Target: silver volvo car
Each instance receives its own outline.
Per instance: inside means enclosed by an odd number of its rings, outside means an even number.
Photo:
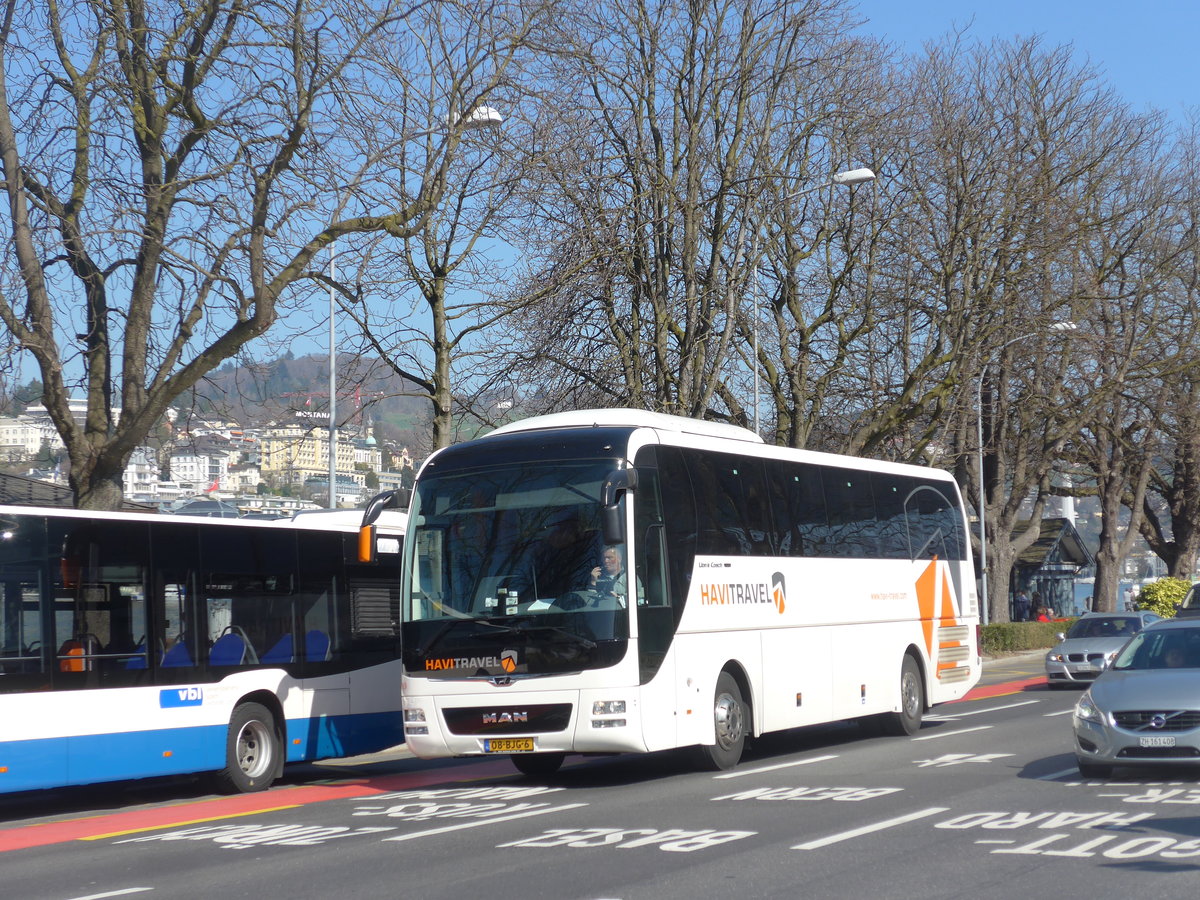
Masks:
[[[1073,714],[1074,747],[1080,773],[1087,778],[1108,778],[1116,766],[1175,765],[1200,766],[1200,618],[1160,620],[1134,635],[1078,701]]]

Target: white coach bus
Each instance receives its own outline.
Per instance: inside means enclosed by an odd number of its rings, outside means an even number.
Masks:
[[[0,505],[0,792],[167,775],[213,772],[222,791],[253,791],[267,788],[287,763],[376,751],[403,741],[399,691],[398,590],[404,515],[393,511],[380,518],[370,563],[360,563],[360,511],[313,512],[282,520],[224,519]]]
[[[518,770],[532,775],[554,772],[568,753],[621,753],[696,746],[701,764],[720,769],[736,766],[748,737],[818,723],[867,717],[895,733],[912,734],[929,706],[962,697],[979,679],[978,608],[962,500],[951,475],[934,469],[767,446],[752,432],[732,426],[633,410],[610,409],[564,413],[525,420],[433,454],[418,474],[410,509],[401,595],[405,736],[408,747],[421,758],[509,753]]]

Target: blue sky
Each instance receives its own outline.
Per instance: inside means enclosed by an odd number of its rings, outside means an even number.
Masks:
[[[1188,107],[1200,109],[1200,0],[1141,0],[1132,3],[1113,0],[896,0],[852,0],[861,18],[869,20],[861,29],[909,50],[919,50],[925,40],[941,38],[955,25],[972,24],[967,34],[987,43],[990,39],[1041,34],[1050,44],[1071,44],[1077,53],[1102,71],[1115,89],[1138,110],[1156,106],[1181,122]]]

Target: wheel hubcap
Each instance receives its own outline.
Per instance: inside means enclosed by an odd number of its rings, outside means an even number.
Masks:
[[[237,758],[240,769],[248,777],[257,778],[266,774],[271,764],[270,753],[270,737],[265,725],[257,720],[244,724],[239,732],[237,740]]]
[[[715,709],[716,742],[723,748],[727,749],[737,744],[742,737],[744,728],[743,712],[740,704],[731,696],[727,694],[723,694],[717,698]]]
[[[904,679],[903,688],[903,707],[905,714],[911,717],[917,715],[920,704],[920,695],[916,677],[910,673],[907,673]]]

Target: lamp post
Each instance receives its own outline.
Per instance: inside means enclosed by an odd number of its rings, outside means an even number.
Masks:
[[[761,227],[755,228],[751,254],[753,261],[753,320],[752,347],[754,380],[753,385],[753,410],[754,432],[760,435],[759,403],[760,387],[760,378],[757,360],[759,344],[759,264],[758,257],[761,234]],[[781,198],[780,203],[832,185],[848,187],[875,180],[876,174],[869,168],[863,167],[836,173],[827,182],[807,187],[788,194]]]
[[[337,467],[336,462],[337,438],[336,409],[336,325],[335,321],[336,295],[335,285],[336,279],[336,240],[330,243],[330,259],[329,326],[329,380],[328,384],[329,402],[329,417],[328,432],[329,478],[328,509],[337,509],[336,478]]]
[[[1057,333],[1072,331],[1078,327],[1075,322],[1067,320],[1051,323],[1045,330],[1023,334],[1004,343],[982,364],[976,384],[977,434],[978,516],[978,526],[980,549],[981,622],[985,625],[989,623],[988,583],[987,579],[986,516],[986,487],[984,477],[984,456],[982,386],[988,366],[1009,346],[1046,332]]]
[[[329,482],[328,509],[337,509],[336,479],[337,475],[336,372],[336,327],[335,322],[336,300],[336,239],[330,245],[329,279],[330,283],[329,302],[329,363],[328,382],[329,404],[328,445],[328,476]],[[441,127],[408,135],[410,139],[447,130],[455,124],[465,132],[499,127],[503,122],[503,115],[493,107],[479,105],[456,120],[449,114],[443,116]],[[338,201],[338,210],[342,209],[342,202]]]

